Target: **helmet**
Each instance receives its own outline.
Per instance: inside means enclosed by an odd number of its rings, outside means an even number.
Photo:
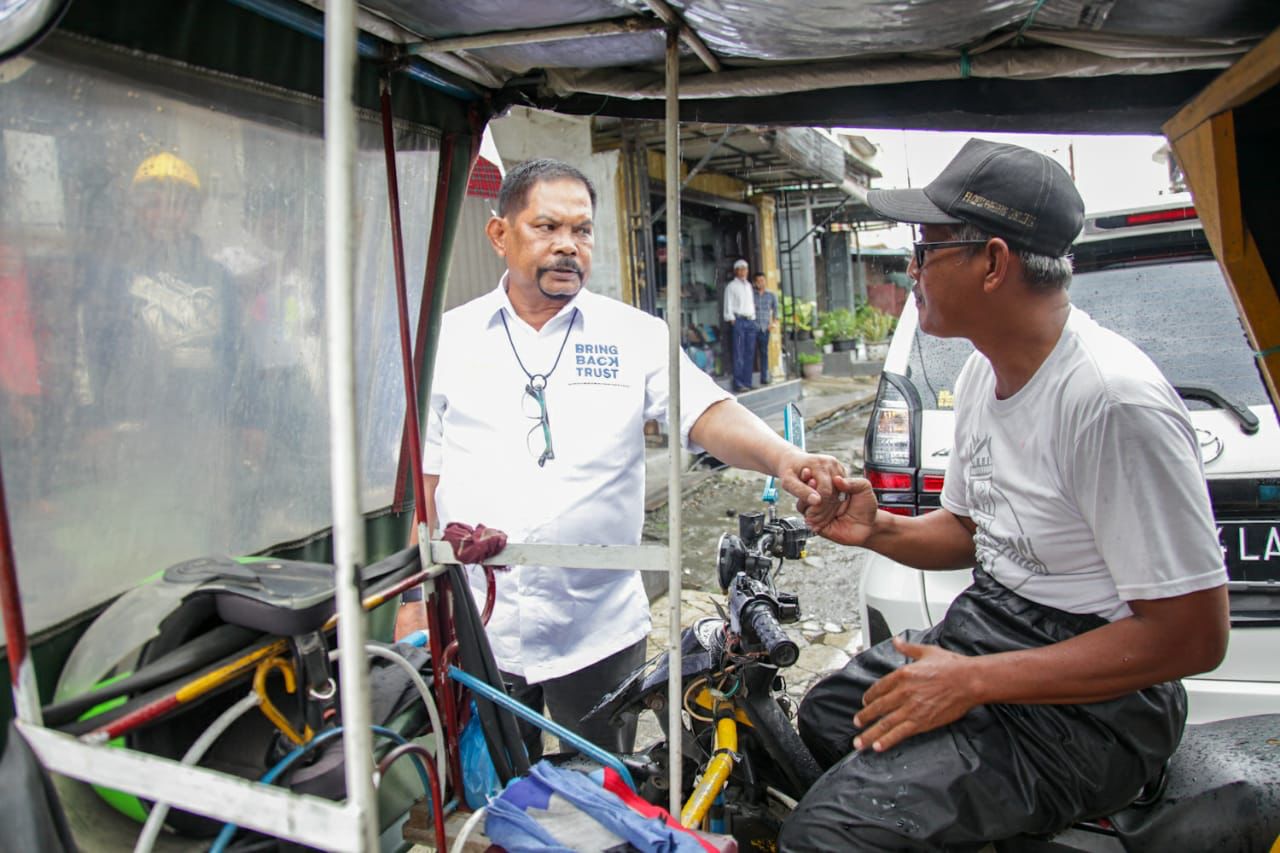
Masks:
[[[163,152],[147,158],[139,165],[134,174],[132,183],[136,185],[152,181],[174,181],[185,184],[195,190],[201,190],[201,185],[198,174],[194,168],[184,160],[169,152]]]

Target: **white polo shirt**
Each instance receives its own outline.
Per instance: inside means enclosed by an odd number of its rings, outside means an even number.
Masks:
[[[423,472],[440,476],[435,498],[439,526],[456,521],[499,528],[514,542],[635,545],[639,542],[644,518],[645,470],[643,424],[648,419],[666,420],[668,331],[665,322],[620,302],[583,290],[538,331],[517,317],[505,292],[505,276],[495,290],[443,315],[432,383]],[[540,566],[519,566],[497,574],[497,600],[487,631],[500,668],[534,683],[573,673],[637,642],[650,632],[649,606],[637,571],[577,570]],[[732,397],[681,354],[681,442],[688,445],[688,431],[711,404]],[[544,447],[542,430],[524,391],[529,381],[512,348],[531,374],[549,374],[545,394],[554,457],[541,468],[536,462]],[[484,599],[483,571],[471,566],[468,571],[477,601]],[[501,321],[504,313],[511,342]]]
[[[724,302],[723,317],[726,322],[732,322],[738,317],[755,318],[755,308],[753,288],[746,279],[736,277],[727,283],[724,295]]]

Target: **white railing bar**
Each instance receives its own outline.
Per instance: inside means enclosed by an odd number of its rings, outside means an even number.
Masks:
[[[246,828],[328,850],[358,850],[365,844],[365,834],[349,806],[315,796],[294,794],[284,789],[250,781],[205,768],[190,766],[162,757],[112,746],[87,744],[70,735],[18,721],[17,728],[45,767],[56,773],[156,801],[167,801],[172,807],[240,825]]]
[[[668,548],[660,545],[570,545],[539,543],[509,543],[504,549],[488,561],[491,565],[533,565],[580,569],[638,570],[652,572],[669,570]],[[435,540],[430,543],[430,556],[432,564],[460,564],[447,542]]]
[[[678,90],[680,29],[674,24],[668,28],[666,41],[665,176],[667,231],[667,321],[669,334],[668,361],[668,443],[670,460],[668,508],[669,514],[668,556],[669,562],[669,630],[668,725],[670,814],[677,817],[682,812],[682,713],[683,695],[681,653],[682,527],[681,497],[682,441],[680,362],[683,325],[681,310],[682,274],[680,228],[680,154]]]
[[[365,560],[364,522],[359,506],[360,487],[356,422],[356,393],[354,333],[355,299],[355,175],[356,119],[354,96],[357,33],[354,0],[330,0],[325,7],[324,56],[326,293],[328,342],[328,387],[330,414],[330,472],[332,499],[335,596],[339,616],[338,643],[347,805],[345,813],[352,826],[343,828],[344,838],[351,832],[356,841],[345,849],[372,851],[378,850],[377,800],[373,780],[372,736],[368,669],[365,659],[366,628],[356,570]],[[295,824],[290,833],[302,830]]]

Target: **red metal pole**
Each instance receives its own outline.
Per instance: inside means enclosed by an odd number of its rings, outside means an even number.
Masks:
[[[394,258],[398,314],[406,404],[406,428],[410,467],[409,476],[415,497],[415,524],[420,537],[429,533],[422,479],[422,457],[414,355],[410,335],[407,290],[395,154],[393,119],[389,78],[384,78],[381,87],[381,113]],[[443,707],[441,742],[446,750],[452,791],[461,791],[463,783],[459,755],[459,730],[456,703],[443,666],[433,666],[433,682]],[[436,590],[443,581],[437,578],[427,605],[429,647],[433,662],[442,661],[444,644],[440,605],[441,597]],[[441,194],[448,194],[437,185],[437,218],[432,224],[433,242],[438,226],[442,226],[443,216],[439,211]],[[430,313],[432,307],[431,292],[424,294],[419,317]],[[447,170],[442,166],[440,179],[447,181]]]
[[[3,616],[15,714],[19,720],[39,725],[42,721],[38,688],[29,653],[13,548],[13,543],[5,493],[3,471],[0,464],[0,612]]]

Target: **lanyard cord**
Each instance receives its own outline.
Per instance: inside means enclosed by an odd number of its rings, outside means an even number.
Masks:
[[[575,307],[569,321],[567,329],[554,363],[546,374],[533,374],[525,366],[514,344],[505,316],[505,309],[500,311],[500,318],[504,327],[510,346],[519,366],[529,379],[530,386],[539,391],[546,386],[550,376],[556,368],[562,355],[579,310]],[[536,383],[541,378],[541,384]]]

